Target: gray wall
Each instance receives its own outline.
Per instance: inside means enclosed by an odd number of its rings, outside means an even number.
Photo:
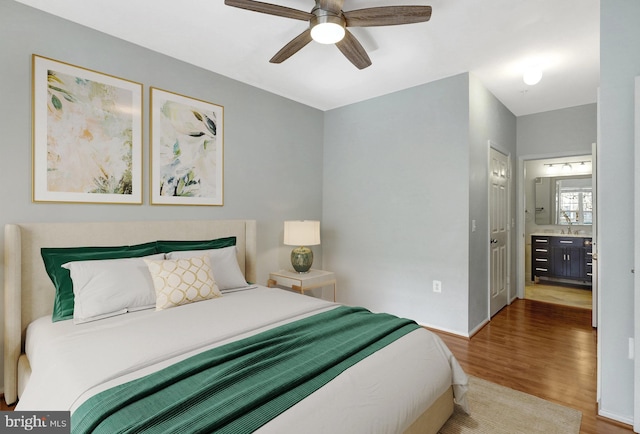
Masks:
[[[634,265],[634,171],[639,171],[640,167],[634,167],[634,77],[640,76],[640,27],[637,22],[640,15],[640,2],[632,0],[608,0],[601,2],[601,80],[599,105],[600,113],[600,138],[598,148],[599,239],[600,307],[601,320],[599,329],[602,383],[600,409],[604,415],[633,421],[634,385],[633,361],[628,358],[628,339],[634,336],[634,280],[631,271]]]
[[[287,219],[320,219],[322,203],[323,116],[322,112],[103,34],[8,0],[0,0],[0,99],[0,175],[3,186],[0,190],[0,226],[12,222],[57,221],[104,221],[255,218],[258,223],[258,282],[266,283],[268,272],[288,266],[290,248],[282,245],[283,221]],[[31,57],[33,53],[139,82],[144,84],[143,121],[144,147],[144,177],[148,177],[148,86],[154,86],[224,106],[225,150],[225,203],[223,207],[149,206],[148,201],[148,179],[144,183],[144,205],[46,204],[31,202]],[[317,264],[321,266],[321,246],[317,246]],[[0,249],[0,262],[4,262],[4,249]],[[0,244],[5,241],[0,230]],[[0,286],[3,280],[0,268]]]
[[[597,104],[589,104],[580,106],[517,117],[517,152],[519,157],[532,157],[566,155],[580,155],[591,154],[591,145],[596,142],[597,134]]]
[[[325,139],[323,224],[325,229],[324,263],[339,274],[341,301],[412,318],[421,323],[464,335],[487,319],[487,252],[488,228],[487,187],[488,139],[498,143],[510,152],[515,153],[515,117],[473,77],[463,74],[327,112],[325,118]],[[432,292],[432,280],[442,281],[442,294]],[[470,235],[470,219],[477,219],[478,231]]]
[[[323,189],[324,261],[327,267],[337,272],[341,302],[362,305],[377,311],[384,310],[464,335],[468,329],[468,188],[468,74],[463,74],[442,80],[326,112],[325,127],[324,185]],[[442,294],[432,292],[432,280],[442,280]]]
[[[473,332],[487,320],[489,305],[487,287],[489,279],[489,219],[488,177],[489,169],[489,140],[493,147],[509,157],[511,162],[511,166],[515,168],[516,144],[516,117],[471,74],[469,92],[470,131],[469,138],[469,222],[475,219],[477,229],[474,233],[468,225],[469,241],[469,328],[468,332]],[[516,263],[513,259],[510,263],[508,280],[510,289],[510,297],[515,298]],[[511,176],[510,202],[511,206],[511,217],[515,218],[516,193],[517,189],[515,176]],[[516,240],[513,227],[510,227],[510,239],[511,256],[515,257]]]

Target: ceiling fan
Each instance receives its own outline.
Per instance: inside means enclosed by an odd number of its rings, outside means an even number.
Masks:
[[[309,28],[288,43],[270,59],[270,63],[281,63],[297,52],[313,40],[327,44],[334,43],[347,59],[359,69],[363,69],[371,65],[371,60],[363,47],[346,27],[386,26],[424,22],[430,19],[432,11],[431,6],[395,6],[377,7],[348,11],[342,11],[344,0],[315,0],[315,5],[311,12],[307,12],[283,6],[251,0],[225,0],[226,5],[272,15],[305,21],[309,21]]]

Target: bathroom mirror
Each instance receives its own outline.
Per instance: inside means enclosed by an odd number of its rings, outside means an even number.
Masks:
[[[577,176],[539,177],[534,179],[535,187],[535,223],[539,225],[591,225],[593,216],[592,197],[592,175]]]

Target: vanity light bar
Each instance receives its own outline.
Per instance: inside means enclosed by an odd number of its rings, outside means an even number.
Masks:
[[[567,162],[553,163],[545,163],[544,166],[551,167],[555,166],[559,166],[561,167],[565,165],[570,165],[575,164],[584,165],[587,163],[591,163],[591,161],[590,160],[586,160],[584,161]]]
[[[550,173],[554,170],[554,165],[560,168],[562,172],[572,172],[573,170],[572,164],[582,166],[580,167],[586,168],[586,163],[593,163],[589,160],[582,161],[575,161],[556,163],[543,163],[547,168],[547,172]]]

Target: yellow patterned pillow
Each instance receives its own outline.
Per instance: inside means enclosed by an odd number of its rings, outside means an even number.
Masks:
[[[208,299],[220,297],[222,295],[215,281],[208,256],[170,260],[145,260],[151,275],[156,293],[156,310],[161,310]]]

